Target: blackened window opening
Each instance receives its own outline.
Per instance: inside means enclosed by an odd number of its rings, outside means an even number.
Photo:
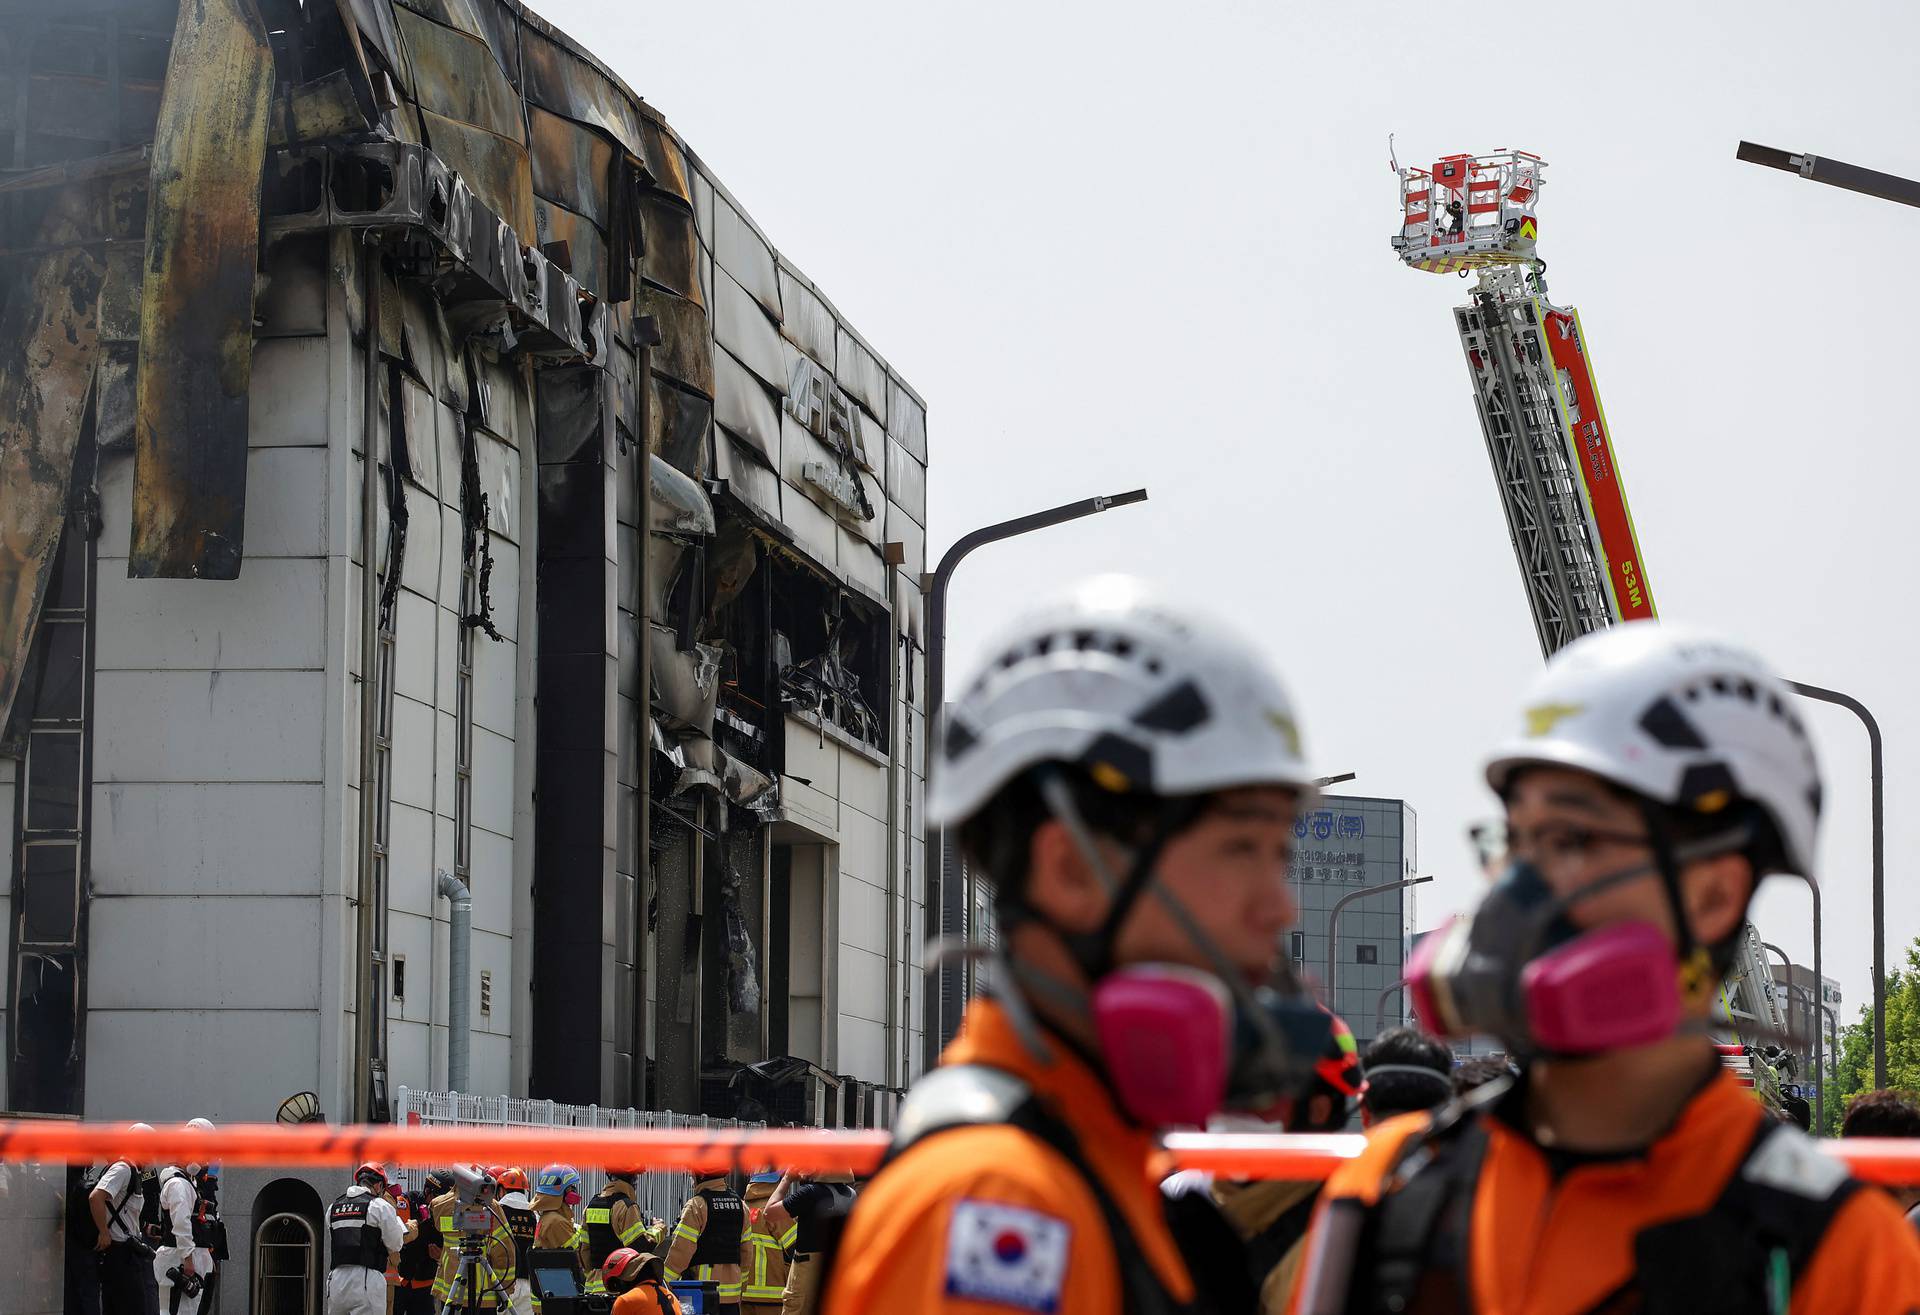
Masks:
[[[789,710],[812,714],[882,753],[888,749],[889,727],[884,713],[889,701],[890,620],[885,610],[794,561],[775,555],[768,565],[771,580],[774,664],[780,689]]]
[[[95,449],[90,416],[76,458],[66,523],[4,748],[18,760],[12,860],[7,1016],[8,1108],[27,1112],[77,1114],[82,1111],[84,1086],[85,961],[90,806],[94,545],[99,526]]]

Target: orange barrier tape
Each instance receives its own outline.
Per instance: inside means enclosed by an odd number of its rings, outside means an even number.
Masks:
[[[102,1163],[123,1156],[144,1164],[218,1161],[227,1166],[303,1165],[350,1168],[364,1162],[423,1167],[468,1162],[542,1165],[550,1162],[656,1170],[726,1167],[755,1171],[775,1167],[814,1171],[839,1168],[865,1174],[877,1166],[890,1140],[885,1131],[822,1131],[799,1129],[625,1129],[372,1125],[230,1125],[210,1133],[174,1128],[132,1133],[122,1125],[0,1120],[0,1161]],[[1365,1139],[1355,1134],[1304,1135],[1180,1133],[1165,1140],[1179,1167],[1238,1177],[1299,1180],[1324,1179],[1341,1163],[1357,1155]],[[1920,1185],[1920,1139],[1860,1139],[1818,1143],[1863,1180],[1892,1185]]]

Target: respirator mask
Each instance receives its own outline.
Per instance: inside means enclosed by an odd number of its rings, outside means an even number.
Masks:
[[[1650,838],[1657,859],[1606,875],[1563,897],[1556,897],[1535,865],[1513,860],[1470,918],[1456,918],[1423,940],[1408,962],[1404,979],[1420,1027],[1448,1039],[1487,1034],[1502,1039],[1515,1054],[1530,1056],[1585,1056],[1662,1041],[1680,1030],[1684,997],[1709,982],[1714,974],[1709,953],[1692,939],[1679,893],[1678,870],[1683,863],[1736,848],[1747,838],[1744,829],[1674,850],[1655,827]],[[1657,875],[1662,879],[1680,939],[1678,950],[1659,926],[1634,920],[1583,931],[1568,916],[1573,906],[1615,886]]]
[[[1179,901],[1153,879],[1154,862],[1180,825],[1166,826],[1134,855],[1125,883],[1113,879],[1063,780],[1051,774],[1041,779],[1041,795],[1114,899],[1104,927],[1092,937],[1063,936],[1094,986],[1078,1006],[1089,1011],[1099,1049],[1098,1061],[1123,1109],[1135,1122],[1148,1127],[1203,1126],[1216,1112],[1265,1112],[1304,1086],[1330,1035],[1331,1018],[1289,977],[1269,986],[1253,988]],[[1173,963],[1111,964],[1112,945],[1126,916],[1145,893],[1159,900],[1195,947],[1213,963],[1213,972]]]

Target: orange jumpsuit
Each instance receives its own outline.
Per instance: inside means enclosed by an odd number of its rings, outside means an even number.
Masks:
[[[682,1308],[677,1299],[664,1284],[650,1281],[638,1284],[616,1298],[612,1308],[614,1315],[682,1315]]]
[[[1725,1072],[1716,1076],[1686,1105],[1672,1126],[1639,1155],[1573,1158],[1559,1166],[1514,1121],[1520,1093],[1512,1093],[1485,1116],[1487,1143],[1467,1223],[1466,1278],[1476,1315],[1571,1315],[1607,1308],[1635,1278],[1635,1240],[1651,1227],[1707,1213],[1748,1161],[1745,1156],[1767,1114],[1750,1093]],[[1887,1194],[1867,1188],[1841,1203],[1791,1290],[1794,1315],[1908,1315],[1920,1309],[1920,1239]],[[1361,1156],[1334,1172],[1323,1195],[1315,1231],[1324,1224],[1329,1202],[1342,1198],[1374,1203],[1406,1139],[1427,1128],[1430,1115],[1413,1113],[1378,1126]],[[1771,1161],[1780,1181],[1820,1195],[1825,1176],[1838,1175],[1833,1162],[1796,1134]],[[1295,1290],[1293,1310],[1300,1311],[1304,1282]],[[1365,1272],[1368,1256],[1355,1256],[1355,1269]]]
[[[967,1010],[962,1032],[942,1056],[943,1064],[979,1064],[1007,1071],[1023,1080],[1072,1131],[1100,1184],[1091,1187],[1064,1157],[1026,1132],[998,1124],[935,1133],[906,1150],[863,1191],[840,1240],[822,1307],[823,1315],[914,1312],[918,1315],[1008,1315],[1009,1310],[1050,1310],[1056,1315],[1111,1315],[1124,1305],[1115,1247],[1093,1193],[1103,1190],[1131,1227],[1125,1245],[1138,1247],[1171,1297],[1191,1301],[1194,1284],[1164,1220],[1159,1184],[1171,1167],[1152,1135],[1125,1120],[1102,1082],[1081,1059],[1050,1038],[1051,1061],[1041,1064],[1022,1044],[1000,1006],[978,999]]]

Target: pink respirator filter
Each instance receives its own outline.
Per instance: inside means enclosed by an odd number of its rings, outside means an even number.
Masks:
[[[1531,962],[1523,970],[1521,983],[1534,1038],[1546,1049],[1565,1054],[1591,1053],[1647,1044],[1673,1035],[1681,1014],[1677,962],[1672,948],[1662,931],[1647,923],[1629,922],[1593,930]]]
[[[1222,984],[1206,973],[1176,965],[1141,965],[1109,974],[1095,987],[1092,998],[1095,1027],[1107,1072],[1125,1109],[1137,1122],[1150,1127],[1202,1126],[1220,1108],[1229,1072],[1231,1000]]]

